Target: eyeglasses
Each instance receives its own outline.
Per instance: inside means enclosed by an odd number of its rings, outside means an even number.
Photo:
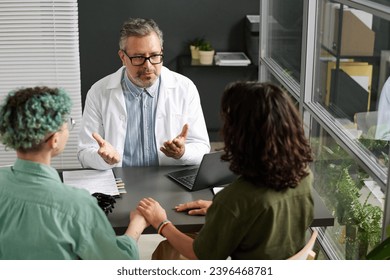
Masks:
[[[68,131],[74,130],[73,129],[76,124],[76,121],[71,117],[69,117],[67,121],[67,125]],[[45,144],[47,142],[54,136],[55,132],[54,133],[51,134],[48,138],[44,140]],[[61,131],[63,130],[60,129],[57,131],[56,132]]]
[[[76,125],[76,121],[71,117],[69,117],[67,122],[68,128],[69,131],[73,130],[74,126]]]
[[[148,57],[142,56],[134,56],[130,57],[126,52],[125,50],[122,50],[125,55],[130,59],[132,65],[135,66],[139,66],[143,65],[146,61],[147,59],[153,65],[159,64],[163,62],[163,54],[158,54],[152,55]]]

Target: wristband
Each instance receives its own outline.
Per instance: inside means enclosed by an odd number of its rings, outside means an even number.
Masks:
[[[166,219],[167,220],[165,220],[162,222],[160,224],[157,229],[157,233],[164,237],[166,237],[161,233],[163,229],[167,224],[171,223],[170,221]]]

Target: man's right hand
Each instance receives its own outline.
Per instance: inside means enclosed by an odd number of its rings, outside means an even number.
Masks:
[[[213,201],[203,200],[196,200],[198,201],[193,201],[177,205],[176,207],[175,205],[175,210],[179,212],[188,211],[187,213],[190,215],[206,215],[208,208],[211,206],[212,202]]]
[[[92,134],[93,138],[95,139],[99,146],[98,153],[103,159],[105,162],[111,165],[115,164],[119,162],[120,162],[120,156],[119,154],[111,144],[103,139],[99,134],[95,132],[95,133]]]

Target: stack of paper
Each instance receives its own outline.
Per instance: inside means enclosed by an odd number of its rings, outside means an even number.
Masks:
[[[247,57],[245,53],[241,52],[217,52],[215,56],[215,63],[216,65],[225,66],[246,66],[250,64],[251,62],[249,58]]]
[[[90,194],[97,193],[103,193],[108,195],[117,196],[121,193],[118,191],[117,183],[112,170],[109,170],[84,170],[64,171],[62,174],[64,183],[72,186],[78,188],[82,188],[88,190]]]

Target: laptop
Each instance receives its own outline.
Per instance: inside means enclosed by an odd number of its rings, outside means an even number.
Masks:
[[[229,163],[221,160],[222,151],[218,151],[216,152],[212,152],[204,155],[199,167],[186,169],[168,173],[167,176],[173,180],[180,184],[186,188],[190,191],[194,191],[203,189],[218,185],[227,184],[233,181],[237,177],[229,168]]]

